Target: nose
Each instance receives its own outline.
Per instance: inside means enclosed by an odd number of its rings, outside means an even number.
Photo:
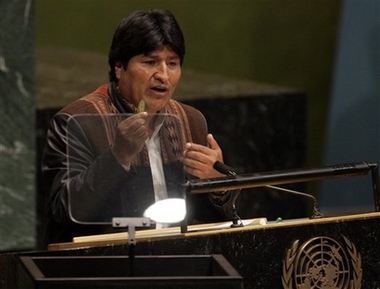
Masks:
[[[154,75],[154,78],[157,80],[161,81],[163,83],[167,82],[169,78],[169,73],[167,64],[163,62],[164,63],[160,63],[157,67],[157,69]]]

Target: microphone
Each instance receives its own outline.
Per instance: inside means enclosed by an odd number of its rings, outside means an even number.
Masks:
[[[317,199],[312,195],[307,193],[291,190],[276,186],[270,185],[266,185],[263,187],[265,187],[283,192],[289,193],[302,196],[313,199],[313,215],[310,217],[311,219],[323,217],[324,216],[320,211],[319,212]],[[236,177],[237,175],[236,171],[231,167],[226,165],[222,162],[216,161],[213,166],[214,169],[223,174]],[[236,197],[233,203],[233,204],[235,212],[236,213],[235,207],[235,203]],[[236,215],[238,218],[237,214]]]
[[[371,171],[372,173],[374,198],[376,206],[376,211],[380,211],[380,189],[377,164],[362,162],[360,163],[354,163],[316,168],[297,169],[267,172],[232,176],[230,175],[223,177],[208,179],[204,179],[188,180],[184,185],[189,192],[194,193],[203,193],[216,192],[231,189],[237,189],[259,187],[275,184],[274,185],[290,183],[304,182],[353,176],[364,175]]]
[[[238,216],[235,204],[237,198],[240,193],[240,190],[236,190],[233,194],[232,199],[233,213],[233,217],[231,227],[242,227],[244,226],[242,221],[240,217]],[[222,162],[216,161],[213,166],[214,169],[223,174],[231,176],[236,177],[237,175],[236,171],[231,167],[226,165]]]
[[[235,170],[232,167],[228,166],[221,162],[217,161],[216,161],[213,166],[214,169],[223,174],[232,176],[236,176],[237,174]]]

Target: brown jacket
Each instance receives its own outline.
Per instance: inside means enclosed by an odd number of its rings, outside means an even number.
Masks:
[[[109,223],[113,217],[119,217],[123,216],[134,217],[141,216],[145,208],[154,202],[154,196],[151,177],[150,168],[144,165],[143,157],[127,172],[114,157],[110,150],[112,143],[112,124],[107,117],[112,116],[117,117],[122,113],[133,113],[130,107],[121,102],[112,84],[102,86],[92,93],[83,97],[64,108],[54,116],[47,134],[47,147],[44,153],[42,167],[44,178],[50,190],[47,197],[46,243],[50,243],[71,241],[74,236],[105,233],[115,231]],[[231,218],[231,209],[226,197],[222,199],[211,194],[187,195],[187,204],[188,210],[187,217],[189,222],[213,222]],[[207,128],[203,115],[193,107],[171,100],[167,106],[167,111],[181,120],[181,124],[174,129],[181,131],[183,140],[182,144],[189,141],[206,145]],[[161,137],[162,156],[165,160],[164,168],[169,197],[181,197],[184,192],[177,178],[191,178],[191,176],[185,176],[180,163],[174,160],[174,154],[184,151],[176,138],[169,135]],[[140,156],[146,155],[146,147]],[[103,224],[93,225],[94,222]]]

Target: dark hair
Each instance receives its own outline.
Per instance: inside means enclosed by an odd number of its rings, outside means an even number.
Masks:
[[[124,68],[128,65],[129,60],[136,55],[144,54],[148,54],[163,45],[169,45],[180,58],[180,64],[182,65],[185,53],[185,46],[183,34],[176,20],[171,12],[167,10],[154,9],[147,11],[135,11],[121,21],[114,34],[110,49],[108,62],[110,67],[109,77],[111,81],[117,82],[115,71],[116,62],[120,62]]]

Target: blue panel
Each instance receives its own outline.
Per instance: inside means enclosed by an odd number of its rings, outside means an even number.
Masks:
[[[380,164],[380,72],[380,1],[344,1],[343,7],[337,55],[336,59],[327,132],[327,138],[324,164],[332,164],[363,161],[367,161]],[[374,211],[374,202],[370,175],[363,177],[356,177],[348,179],[329,181],[323,182],[320,198],[321,209],[329,211],[356,212],[366,210]]]

